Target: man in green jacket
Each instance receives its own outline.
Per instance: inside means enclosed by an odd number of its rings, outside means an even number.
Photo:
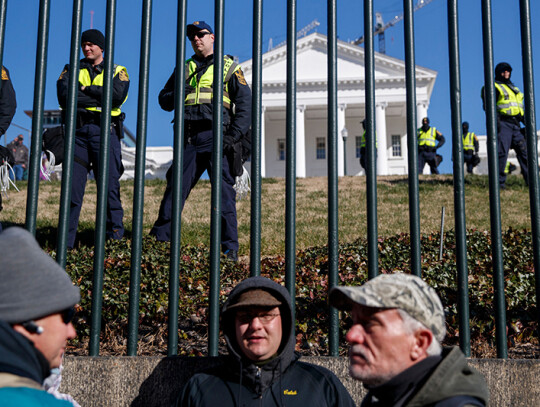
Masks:
[[[74,307],[80,300],[79,288],[75,287],[67,274],[52,258],[42,251],[33,236],[26,230],[16,227],[10,227],[0,234],[0,243],[3,253],[0,263],[0,406],[5,407],[43,406],[73,407],[72,403],[59,399],[45,391],[42,385],[45,379],[51,374],[51,370],[60,366],[67,341],[75,337],[76,333],[71,321],[74,314]]]
[[[489,394],[485,381],[480,373],[468,365],[463,353],[456,347],[443,349],[440,344],[446,332],[443,306],[436,292],[417,276],[401,274],[382,274],[360,287],[336,287],[331,290],[329,299],[331,304],[338,309],[351,311],[353,323],[345,338],[349,343],[350,375],[364,384],[369,391],[362,403],[361,407],[390,406],[441,407],[486,406]]]

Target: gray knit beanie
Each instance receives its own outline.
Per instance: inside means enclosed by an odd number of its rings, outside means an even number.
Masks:
[[[32,234],[19,227],[10,227],[0,234],[0,250],[2,254],[0,261],[0,320],[10,323],[18,323],[40,318],[64,310],[77,304],[80,300],[79,288],[74,286],[69,276],[54,260],[41,249]]]

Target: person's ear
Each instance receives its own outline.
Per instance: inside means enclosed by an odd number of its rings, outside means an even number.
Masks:
[[[433,334],[430,330],[426,329],[419,329],[413,334],[414,336],[413,344],[411,350],[411,360],[417,360],[422,359],[427,356],[427,350],[431,344],[434,339],[435,341]]]
[[[38,336],[43,332],[43,328],[42,327],[37,325],[32,320],[32,325],[29,325],[25,326],[22,324],[17,324],[13,325],[13,329],[17,332],[24,336],[31,341],[34,342],[34,339]],[[27,322],[25,325],[28,324]]]

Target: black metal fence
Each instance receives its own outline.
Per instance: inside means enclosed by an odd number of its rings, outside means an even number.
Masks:
[[[451,97],[454,193],[460,346],[470,356],[468,281],[463,159],[459,36],[457,0],[447,0],[449,65]],[[482,0],[482,22],[488,159],[491,226],[495,296],[497,353],[499,358],[507,358],[505,309],[497,150],[496,105],[493,74],[492,15],[491,0]],[[145,153],[147,130],[150,43],[152,29],[152,0],[144,0],[142,13],[137,125],[137,134],[129,314],[128,355],[136,355],[137,346],[143,219]],[[297,1],[289,0],[287,5],[286,190],[286,287],[295,298],[296,123],[296,41]],[[337,0],[327,0],[328,32],[328,174],[328,211],[329,289],[338,283],[338,241],[337,102]],[[411,247],[411,273],[421,275],[420,219],[416,129],[416,95],[413,0],[403,0],[404,22],[407,110],[409,204]],[[364,0],[365,57],[365,92],[367,149],[368,277],[373,278],[378,272],[377,190],[375,129],[374,18],[373,0]],[[252,152],[251,237],[250,268],[252,276],[260,274],[261,240],[261,174],[262,44],[263,0],[253,0]],[[209,281],[209,355],[217,356],[219,327],[220,243],[222,132],[222,101],[223,77],[215,74],[214,81],[213,153],[211,239]],[[64,267],[66,263],[67,239],[76,120],[77,86],[83,0],[74,0],[71,31],[70,78],[66,118],[65,148],[58,230],[57,261]],[[177,69],[174,132],[173,191],[173,221],[170,264],[169,331],[168,353],[176,355],[178,344],[178,288],[181,228],[181,178],[184,125],[183,114],[183,97],[184,69]],[[34,234],[36,229],[43,113],[51,0],[40,0],[28,189],[26,228]],[[530,0],[519,0],[521,31],[528,157],[529,168],[538,168],[533,72]],[[104,266],[107,177],[100,176],[98,185],[90,355],[98,355]],[[106,174],[108,166],[117,0],[108,0],[106,17],[105,72],[101,121],[101,160],[99,174]],[[540,212],[538,171],[530,171],[529,184],[537,299],[540,292]],[[224,0],[215,0],[215,70],[223,71]],[[178,0],[176,67],[185,65],[187,0]],[[329,353],[335,357],[338,353],[338,313],[330,308]],[[0,64],[2,60],[7,0],[0,0]]]

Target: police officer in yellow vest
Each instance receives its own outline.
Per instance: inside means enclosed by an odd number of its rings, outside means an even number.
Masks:
[[[512,68],[507,62],[500,62],[495,69],[495,87],[497,99],[497,104],[498,122],[497,122],[498,134],[499,181],[501,188],[505,189],[506,174],[505,169],[508,156],[510,149],[514,149],[521,168],[521,172],[526,184],[528,184],[528,170],[526,141],[523,130],[519,123],[524,121],[524,96],[516,86],[510,80]],[[482,88],[482,97],[485,103],[484,92],[484,88]]]
[[[442,156],[436,154],[437,149],[441,148],[445,142],[444,136],[434,127],[430,127],[430,121],[428,117],[424,117],[422,120],[422,126],[418,130],[417,136],[418,142],[418,173],[421,174],[426,163],[430,166],[431,174],[440,174],[437,168],[442,160]]]
[[[105,45],[105,37],[99,30],[91,29],[82,33],[81,46],[85,58],[80,61],[78,98],[77,103],[77,117],[73,173],[71,195],[71,205],[68,244],[70,248],[74,247],[80,212],[82,205],[87,178],[89,171],[93,169],[96,180],[99,176],[98,172],[100,155],[101,131],[100,127],[104,77],[104,61],[103,52]],[[113,239],[121,239],[124,233],[123,218],[123,210],[120,198],[120,185],[119,180],[123,171],[120,140],[123,136],[122,123],[125,115],[121,112],[121,107],[127,98],[130,83],[126,68],[119,65],[114,65],[112,105],[112,122],[110,140],[110,152],[108,178],[106,237]],[[66,65],[57,82],[57,94],[60,107],[65,111],[67,103],[69,76],[69,65]]]
[[[360,154],[360,163],[363,169],[366,170],[367,157],[366,136],[365,123],[366,119],[362,120],[363,133],[361,137]],[[376,149],[378,148],[377,135],[376,137]],[[377,149],[376,151],[376,156],[377,154]]]
[[[195,53],[186,63],[185,69],[186,73],[184,112],[184,141],[182,189],[182,208],[191,190],[196,184],[203,173],[207,170],[210,177],[212,173],[212,160],[213,138],[212,122],[213,118],[212,89],[214,75],[213,54],[214,34],[210,25],[203,21],[197,21],[187,26],[187,35]],[[224,130],[223,148],[226,156],[243,142],[250,129],[251,121],[251,92],[240,67],[231,57],[225,55],[224,66],[223,118]],[[221,242],[222,250],[230,260],[236,261],[239,247],[238,240],[236,206],[236,194],[233,188],[235,182],[232,164],[225,156],[222,162],[222,185]],[[158,218],[150,232],[158,241],[169,241],[171,237],[172,197],[172,166],[167,173],[167,186],[161,204]],[[159,95],[160,106],[167,111],[174,111],[175,85],[175,71]]]
[[[469,131],[469,122],[463,122],[462,125],[463,132],[462,135],[463,145],[464,161],[467,166],[467,172],[472,175],[473,171],[473,168],[480,163],[480,159],[478,155],[479,147],[479,142],[477,137],[475,133]]]

